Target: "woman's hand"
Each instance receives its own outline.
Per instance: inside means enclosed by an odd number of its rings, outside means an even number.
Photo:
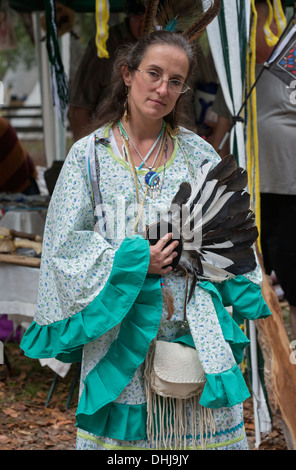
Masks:
[[[177,252],[173,250],[178,246],[179,242],[176,240],[172,242],[167,246],[165,248],[166,243],[171,239],[173,235],[172,233],[168,233],[163,237],[159,239],[155,245],[150,245],[150,261],[148,271],[149,274],[156,274],[163,275],[171,271],[173,267],[169,266],[177,255]]]

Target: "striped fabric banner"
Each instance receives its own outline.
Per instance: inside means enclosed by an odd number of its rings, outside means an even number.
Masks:
[[[108,25],[110,13],[109,0],[96,0],[96,38],[97,54],[99,58],[109,58],[109,54],[107,50],[106,45],[109,33],[109,25]]]
[[[259,193],[258,143],[257,134],[257,128],[256,89],[253,93],[242,113],[241,109],[248,92],[255,81],[255,54],[254,5],[254,0],[221,0],[221,10],[218,16],[207,28],[207,32],[213,58],[226,104],[232,116],[237,116],[239,112],[245,122],[236,122],[231,131],[230,151],[236,156],[239,166],[248,169],[249,177],[249,190],[251,194],[252,207],[256,214],[256,222],[260,227]],[[270,419],[268,413],[267,406],[262,393],[261,408],[261,417],[255,411],[255,424],[256,442],[260,442],[260,432],[270,432]],[[258,384],[260,392],[263,386],[257,371],[253,370],[253,378]],[[251,337],[251,345],[257,340]],[[256,404],[257,397],[253,395]],[[257,362],[257,356],[253,360]]]
[[[267,0],[269,11],[268,17],[264,26],[264,31],[267,43],[271,47],[276,45],[280,37],[286,26],[286,20],[282,6],[281,0],[274,0],[272,5],[271,0]],[[277,25],[277,34],[274,33],[270,28],[271,23],[274,17]]]
[[[237,115],[241,107],[244,97],[246,54],[249,36],[250,14],[250,0],[221,0],[221,10],[219,15],[215,19],[207,28],[208,37],[215,65],[227,107],[233,116]],[[245,142],[242,122],[238,122],[233,128],[231,132],[231,152],[235,154],[239,165],[246,168]]]

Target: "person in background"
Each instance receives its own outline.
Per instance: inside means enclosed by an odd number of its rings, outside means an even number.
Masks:
[[[0,192],[13,193],[21,193],[28,195],[40,194],[39,188],[36,180],[37,176],[37,172],[33,161],[21,142],[18,138],[16,131],[11,125],[7,119],[0,117]]]
[[[87,47],[77,72],[74,82],[75,86],[70,92],[69,120],[74,139],[77,140],[87,134],[87,127],[97,107],[105,96],[108,87],[110,82],[113,60],[118,46],[128,43],[133,43],[137,41],[140,35],[140,30],[145,11],[145,8],[141,0],[126,0],[126,12],[127,16],[124,22],[118,24],[110,28],[106,47],[109,54],[109,58],[98,58],[94,35],[90,40]]]
[[[289,303],[291,323],[294,337],[296,338],[296,169],[295,158],[296,136],[295,128],[296,118],[296,106],[290,102],[290,91],[283,82],[271,73],[265,70],[256,84],[257,104],[257,121],[259,148],[259,164],[261,211],[261,243],[264,265],[267,274],[270,275],[274,271],[280,285],[284,292],[284,297]],[[258,16],[257,23],[256,46],[256,77],[260,73],[273,48],[267,44],[263,28],[268,15],[268,6],[265,1],[256,0],[256,8]],[[212,110],[219,114],[218,123],[215,129],[212,144],[217,151],[224,136],[231,126],[231,118],[220,87]],[[222,158],[229,153],[229,142],[227,142],[220,153]],[[277,33],[276,23],[274,19],[271,25],[272,32]]]

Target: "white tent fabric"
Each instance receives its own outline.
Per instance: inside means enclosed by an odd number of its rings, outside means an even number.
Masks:
[[[244,91],[244,78],[242,76],[243,62],[245,59],[241,54],[243,39],[246,45],[248,41],[250,25],[251,0],[240,1],[234,0],[226,0],[228,2],[221,0],[221,12],[207,28],[207,32],[213,58],[226,104],[232,116],[236,116],[240,109],[243,101]],[[234,152],[234,140],[236,137],[237,143],[237,152],[238,164],[246,169],[246,156],[243,126],[241,122],[237,122],[231,132],[231,152]],[[242,33],[241,26],[243,23],[245,38],[242,37]],[[222,30],[225,25],[225,31]],[[228,60],[225,60],[227,56]]]
[[[245,96],[244,92],[245,88],[246,55],[249,39],[251,12],[251,0],[221,0],[221,9],[219,14],[207,28],[207,33],[212,55],[226,104],[232,116],[239,116]],[[257,357],[257,342],[255,325],[251,322],[250,327],[251,356],[252,376],[252,387],[254,407],[256,442],[255,444],[257,448],[261,441],[261,433],[267,433],[271,431],[271,423],[259,375]],[[230,138],[230,151],[235,154],[239,166],[247,168],[247,159],[244,126],[242,122],[236,122],[231,131]]]

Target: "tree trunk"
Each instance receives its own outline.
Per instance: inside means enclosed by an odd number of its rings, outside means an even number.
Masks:
[[[258,333],[258,341],[262,351],[264,359],[264,365],[265,383],[268,395],[269,404],[273,414],[280,419],[283,425],[283,429],[288,449],[292,450],[296,450],[296,366],[295,361],[291,361],[292,348],[283,322],[282,314],[282,310],[277,296],[269,282],[265,273],[263,272],[262,294],[272,314],[271,316],[265,319],[256,320],[256,325]]]

